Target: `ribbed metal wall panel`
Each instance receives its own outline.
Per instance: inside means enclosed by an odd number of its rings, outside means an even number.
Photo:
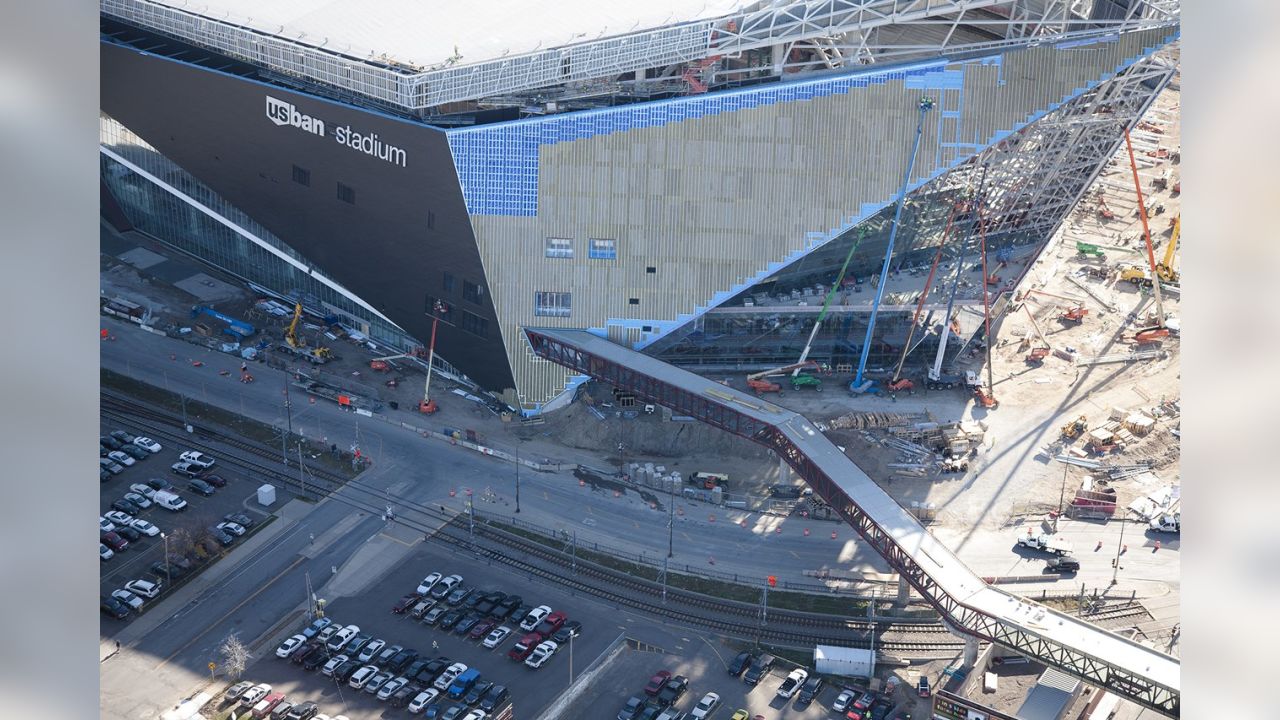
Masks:
[[[893,199],[900,185],[915,129],[915,106],[922,93],[938,97],[951,82],[958,114],[941,138],[937,116],[925,124],[920,156],[948,163],[973,153],[943,153],[940,142],[986,145],[1099,82],[1166,41],[1167,29],[1125,34],[1114,41],[1064,49],[1041,47],[1007,52],[998,59],[952,64],[939,71],[936,88],[926,80],[893,79],[829,96],[774,104],[539,146],[538,211],[533,217],[471,216],[521,400],[539,404],[563,389],[567,375],[557,366],[533,361],[518,328],[529,325],[600,328],[648,319],[667,328],[703,309],[720,293],[763,276],[771,263],[786,262]],[[536,317],[533,308],[534,290],[573,292],[571,317]],[[615,238],[619,244],[617,261],[588,259],[588,238]],[[545,237],[574,238],[574,259],[544,258]],[[913,181],[918,184],[945,170],[928,161]]]

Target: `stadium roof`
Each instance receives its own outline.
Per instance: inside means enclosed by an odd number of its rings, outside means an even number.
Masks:
[[[157,4],[357,58],[383,58],[419,68],[470,64],[643,30],[723,16],[750,0],[647,0],[640,2],[609,0],[489,0],[482,2],[439,0],[380,0],[376,3],[352,0],[157,0]]]

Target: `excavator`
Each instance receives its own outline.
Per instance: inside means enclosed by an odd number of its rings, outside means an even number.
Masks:
[[[284,336],[287,344],[281,347],[294,355],[304,358],[313,364],[317,365],[326,363],[334,357],[332,351],[327,347],[310,348],[297,333],[297,328],[301,319],[303,309],[301,303],[297,301],[291,322],[284,332]]]

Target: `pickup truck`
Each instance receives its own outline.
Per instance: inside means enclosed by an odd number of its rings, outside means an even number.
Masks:
[[[1055,535],[1047,533],[1033,534],[1029,533],[1020,535],[1016,539],[1017,545],[1028,548],[1061,555],[1069,554],[1074,549],[1070,542],[1059,538]]]
[[[1180,513],[1174,514],[1164,514],[1152,519],[1149,523],[1150,529],[1157,532],[1161,532],[1180,533]]]

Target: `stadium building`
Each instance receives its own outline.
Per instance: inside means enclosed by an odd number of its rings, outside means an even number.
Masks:
[[[428,338],[437,301],[444,307],[436,350],[453,370],[529,413],[567,401],[579,379],[532,354],[521,327],[584,327],[679,365],[712,371],[758,369],[796,361],[847,255],[850,271],[812,345],[811,359],[848,368],[860,359],[900,191],[906,192],[869,350],[870,366],[892,365],[904,347],[925,274],[940,244],[942,262],[914,340],[912,361],[930,359],[949,326],[948,360],[962,352],[983,326],[982,278],[971,279],[981,243],[994,262],[1037,255],[1175,71],[1179,13],[1175,0],[832,0],[821,2],[698,0],[435,3],[401,0],[364,4],[343,0],[201,0],[101,0],[101,214],[112,226],[146,233],[276,295],[297,300],[388,345],[408,349]],[[1003,278],[993,313],[1019,278]]]

